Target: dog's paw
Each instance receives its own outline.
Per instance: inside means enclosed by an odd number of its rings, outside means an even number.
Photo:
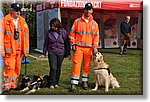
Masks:
[[[98,90],[94,88],[93,90],[92,88],[92,91],[96,91]]]
[[[18,91],[21,92],[25,92],[22,90]]]
[[[22,90],[19,91],[22,92],[29,90],[29,88],[27,87]]]
[[[121,86],[119,85],[115,85],[117,86],[112,86],[112,89],[119,88]]]
[[[105,92],[108,92],[108,90],[105,90]]]
[[[31,90],[24,94],[26,94],[26,95],[34,93],[36,90],[37,89],[33,89]]]

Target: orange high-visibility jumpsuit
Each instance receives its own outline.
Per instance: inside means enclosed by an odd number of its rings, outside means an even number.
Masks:
[[[0,56],[1,56],[3,52],[4,54],[4,30],[2,26],[3,22],[3,21],[4,20],[0,19]]]
[[[29,52],[29,30],[24,18],[20,16],[19,15],[18,25],[19,37],[16,41],[14,38],[14,31],[15,27],[14,23],[10,14],[7,14],[3,19],[3,24],[4,25],[0,26],[1,33],[4,33],[1,35],[4,35],[4,49],[5,53],[4,62],[6,68],[4,70],[3,75],[4,79],[4,83],[3,88],[8,89],[12,88],[16,88],[17,86],[17,78],[19,77],[20,73],[21,62],[22,58],[22,54],[24,54],[26,57]]]
[[[92,58],[92,54],[93,48],[97,48],[99,43],[99,28],[97,23],[93,20],[93,16],[91,15],[88,23],[87,24],[84,18],[84,14],[83,13],[82,17],[75,20],[70,32],[70,34],[69,36],[71,44],[75,44],[76,45],[76,49],[73,56],[72,61],[73,59],[74,66],[72,71],[71,84],[78,84],[79,82],[80,71],[82,62],[82,59],[84,59],[83,65],[82,76],[82,81],[88,81],[88,75],[90,71],[90,62]]]
[[[3,63],[4,49],[4,37],[3,33],[4,31],[2,27],[1,29],[2,25],[3,22],[1,21],[3,21],[0,17],[0,86],[3,86],[2,85],[3,81],[2,83],[2,70],[4,66]],[[0,94],[2,90],[1,91],[2,87],[1,87],[0,88]]]

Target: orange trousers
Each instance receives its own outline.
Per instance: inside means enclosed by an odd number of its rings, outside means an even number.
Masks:
[[[84,60],[83,62],[82,77],[83,81],[82,79],[83,82],[84,80],[87,81],[88,75],[90,71],[90,62],[92,58],[92,49],[93,48],[89,47],[76,46],[76,51],[75,51],[72,59],[74,64],[73,71],[72,69],[72,74],[71,83],[74,84],[78,84],[80,74],[82,62],[82,60]]]
[[[4,59],[5,69],[3,73],[4,79],[4,84],[3,88],[8,88],[6,89],[15,88],[17,87],[17,78],[18,78],[20,74],[20,70],[22,57],[22,52],[20,51],[16,51],[16,54],[6,54]]]

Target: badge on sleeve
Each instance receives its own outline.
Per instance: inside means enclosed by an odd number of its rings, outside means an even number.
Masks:
[[[95,26],[92,26],[92,29],[95,29]]]
[[[27,27],[27,24],[24,24],[24,27]]]

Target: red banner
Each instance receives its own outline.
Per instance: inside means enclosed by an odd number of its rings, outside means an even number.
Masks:
[[[79,9],[83,9],[85,4],[88,2],[91,2],[93,6],[94,9],[112,10],[143,10],[143,1],[141,0],[46,0],[46,2],[44,2],[42,6],[44,7],[42,8],[43,10],[46,9],[50,9],[58,7],[61,8],[66,8]],[[38,12],[38,9],[37,10]]]
[[[81,9],[79,8],[84,8],[85,4],[89,1],[87,0],[60,0],[60,8],[76,8]],[[100,0],[93,0],[89,2],[93,3],[92,4],[94,9],[95,8],[99,8],[100,10],[102,3],[102,1]]]

